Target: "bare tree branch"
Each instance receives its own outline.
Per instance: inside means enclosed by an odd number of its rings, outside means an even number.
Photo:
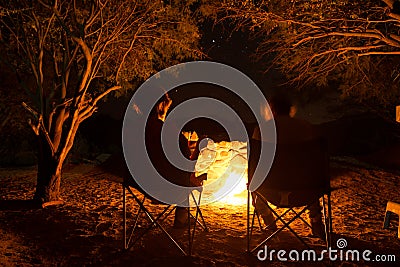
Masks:
[[[78,92],[81,92],[87,88],[89,78],[92,70],[92,55],[90,49],[87,45],[81,38],[73,37],[72,38],[80,47],[85,57],[86,62],[85,67],[80,83],[78,90]]]

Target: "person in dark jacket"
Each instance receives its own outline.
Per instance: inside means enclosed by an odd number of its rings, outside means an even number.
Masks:
[[[160,175],[171,183],[182,186],[198,186],[202,184],[202,180],[205,179],[204,176],[200,177],[195,177],[194,172],[190,172],[182,170],[175,166],[169,161],[164,152],[161,137],[162,130],[166,115],[172,103],[172,101],[166,93],[156,104],[152,110],[146,124],[145,137],[146,150],[153,165]],[[193,160],[197,159],[199,152],[198,145],[192,155],[188,145],[188,141],[181,132],[179,135],[179,145],[181,152],[185,158]],[[187,208],[177,206],[175,213],[174,228],[182,228],[186,226],[188,222],[187,212]],[[169,139],[173,140],[175,132],[174,131]]]
[[[277,145],[282,144],[286,145],[297,144],[309,141],[319,137],[320,135],[315,126],[304,120],[294,117],[296,112],[295,106],[294,106],[287,95],[278,93],[271,98],[270,103],[277,133],[276,138]],[[321,207],[318,199],[309,207],[309,216],[311,223],[313,235],[324,238],[325,234],[322,219]],[[256,209],[262,217],[265,224],[274,232],[277,228],[274,216],[267,204],[260,200],[255,199],[254,203],[253,203]],[[274,140],[268,140],[268,136],[261,138],[260,130],[256,127],[253,133],[252,139],[268,142],[274,142]],[[271,114],[264,114],[267,120],[272,118]]]

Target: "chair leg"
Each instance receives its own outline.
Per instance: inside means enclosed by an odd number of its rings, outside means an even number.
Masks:
[[[188,213],[187,215],[188,221],[188,239],[189,237],[188,251],[186,252],[174,239],[164,228],[161,224],[167,216],[173,212],[176,207],[171,208],[171,205],[169,205],[160,213],[156,216],[151,213],[144,205],[146,197],[144,195],[143,200],[140,200],[136,194],[134,194],[130,187],[124,184],[123,185],[123,221],[124,249],[128,249],[130,247],[143,237],[148,231],[157,226],[175,245],[184,255],[191,255],[193,250],[193,244],[197,223],[204,229],[208,232],[208,229],[201,211],[199,207],[201,199],[201,191],[197,201],[193,193],[191,194],[194,201],[196,205],[196,214],[197,215],[193,216],[189,208],[187,209]],[[126,191],[131,194],[134,200],[139,207],[138,212],[136,215],[134,225],[132,232],[128,238],[127,227],[127,204],[126,202],[127,198]],[[141,214],[143,211],[151,223],[138,234],[134,236],[139,217]],[[195,218],[196,222],[193,226],[193,230],[190,221],[191,216]],[[199,216],[201,217],[202,223],[199,220]]]
[[[126,189],[130,192],[129,188],[124,185],[123,186],[123,214],[124,240],[124,246],[125,250],[129,249],[131,244],[135,244],[130,242],[132,242],[132,238],[136,229],[140,215],[140,213],[141,209],[139,208],[136,214],[134,221],[134,223],[129,235],[128,236],[127,219],[127,215],[126,217],[127,211],[127,205],[126,200],[127,202]],[[145,201],[146,197],[144,196],[142,201],[141,202],[142,205]],[[138,202],[139,200],[134,199]]]
[[[194,203],[196,212],[194,216],[190,211],[190,207],[189,206],[187,210],[188,212],[188,230],[189,246],[188,253],[190,257],[192,255],[193,247],[197,224],[199,224],[204,230],[208,232],[208,229],[201,211],[200,206],[202,193],[200,190],[198,200],[196,200],[196,198],[193,193],[192,191],[190,195],[191,196]],[[191,229],[191,220],[192,216],[195,220],[195,221],[193,225],[193,229]],[[201,222],[199,221],[199,217],[200,215]]]
[[[398,234],[398,238],[400,238],[400,203],[397,203],[390,201],[387,202],[385,217],[384,226],[385,229],[389,228],[391,217],[392,214],[396,214],[399,215],[399,219]]]
[[[140,211],[141,211],[139,208],[138,210],[135,217],[134,224],[133,228],[135,229],[137,226],[139,219],[140,215]],[[141,203],[144,203],[146,199],[146,197],[144,196]]]
[[[260,216],[256,209],[257,208],[253,208],[253,212],[252,216],[250,212],[249,211],[249,216],[251,216],[251,222],[249,230],[249,235],[248,242],[250,247],[252,235],[255,222],[255,218],[257,218],[258,224],[261,232],[262,230],[262,225],[259,216]]]
[[[189,256],[193,255],[192,254],[193,244],[196,231],[196,227],[198,220],[198,212],[196,208],[196,210],[195,221],[193,226],[192,233],[190,233],[190,217],[193,216],[190,212],[190,209],[189,212],[189,223],[188,221],[189,227]]]
[[[306,206],[299,212],[298,213],[291,208],[287,208],[283,213],[279,215],[275,210],[268,205],[267,206],[272,213],[274,214],[275,218],[276,218],[274,222],[276,223],[278,220],[282,222],[285,225],[281,228],[283,228],[287,227],[293,234],[299,238],[300,238],[297,233],[296,233],[289,227],[288,226],[290,223],[294,221],[294,220],[290,220],[289,224],[288,222],[287,224],[283,219],[286,215],[287,214],[291,211],[295,213],[294,219],[300,219],[308,225],[310,225],[302,219],[301,216],[308,208],[309,205]],[[265,203],[267,203],[267,200],[260,195],[260,199]],[[276,234],[271,234],[274,235]]]
[[[256,216],[257,217],[260,228],[260,231],[261,229],[262,231],[261,226],[259,219],[259,216],[257,211],[254,207],[253,210],[253,212],[252,217],[250,213],[251,218],[250,231],[250,236],[252,236],[253,229],[255,220]]]
[[[173,208],[169,210],[167,214],[165,214],[165,218],[167,218],[172,212],[176,210],[176,206],[173,207]]]
[[[268,205],[267,206],[276,218],[275,223],[279,220],[283,223],[283,226],[278,229],[264,240],[260,243],[254,248],[250,250],[251,231],[252,227],[250,227],[250,202],[248,199],[247,219],[247,223],[248,227],[247,232],[247,251],[253,253],[256,251],[266,243],[272,238],[278,234],[284,229],[287,228],[303,245],[309,249],[311,249],[310,247],[301,236],[298,235],[290,226],[295,220],[300,219],[309,227],[311,228],[311,225],[301,217],[302,215],[312,204],[305,206],[298,212],[291,208],[287,208],[283,213],[279,215],[275,210]],[[327,204],[324,195],[323,200],[323,210],[326,242],[328,251],[331,244],[332,223],[331,208],[330,195],[327,193]],[[294,216],[290,220],[286,221],[289,218],[285,218],[285,216],[292,211]],[[266,203],[267,200],[261,195],[257,195],[260,199],[262,201]],[[253,220],[252,225],[254,222],[254,213],[253,216]],[[257,212],[255,209],[255,213]]]
[[[309,249],[310,249],[309,245],[293,230],[290,226],[291,223],[298,219],[301,219],[301,215],[308,209],[308,206],[306,206],[299,212],[294,212],[295,214],[295,216],[287,222],[284,221],[281,215],[278,219],[283,223],[284,223],[283,227],[281,229],[287,228],[294,236],[296,236],[299,241]],[[292,210],[293,212],[293,209],[289,209],[289,211]],[[276,235],[274,232],[272,235]]]
[[[187,254],[182,248],[174,239],[164,228],[159,222],[159,219],[169,210],[170,206],[170,205],[165,208],[156,218],[150,213],[144,205],[144,203],[131,191],[129,187],[125,187],[132,196],[135,201],[139,206],[139,209],[143,211],[146,214],[150,221],[150,225],[139,235],[131,242],[131,244],[135,244],[140,238],[152,228],[156,226],[168,237],[183,254],[183,255],[187,256]],[[127,246],[129,246],[129,242]]]
[[[250,237],[251,233],[250,226],[250,196],[250,192],[248,189],[247,200],[247,233],[246,231],[247,237],[247,252],[250,252]]]
[[[257,222],[259,226],[260,231],[264,230],[263,229],[260,217],[260,214],[256,211],[258,210],[254,209],[253,221],[254,223],[254,215],[256,216],[257,220]]]
[[[307,206],[306,206],[295,216],[292,218],[287,222],[285,222],[272,208],[271,210],[278,219],[276,220],[280,220],[284,225],[280,228],[278,229],[267,238],[259,244],[253,249],[251,251],[252,253],[259,249],[261,247],[272,238],[282,231],[286,228],[295,236],[299,239],[299,241],[305,245],[308,249],[310,249],[309,245],[290,227],[290,224],[299,218],[301,215],[307,208]]]
[[[125,251],[127,249],[127,245],[126,226],[126,197],[125,186],[123,183],[122,187],[123,193],[123,231],[124,247]]]
[[[201,208],[197,208],[198,210],[199,215],[202,222],[202,224],[199,223],[202,227],[204,230],[204,231],[208,232],[209,230],[207,224],[206,224],[201,210],[199,209]]]
[[[332,215],[331,203],[330,192],[328,195],[328,210],[329,226],[329,232],[332,233],[333,233]]]
[[[190,220],[191,216],[190,207],[188,207],[187,210],[188,216],[187,214],[188,220],[188,234],[189,244],[188,253],[190,257],[192,253],[192,246],[191,229],[191,224]],[[195,224],[196,226],[196,221]]]
[[[268,205],[266,206],[269,208],[276,218],[275,223],[279,220],[283,223],[283,226],[270,235],[263,243],[263,244],[276,235],[284,229],[286,228],[302,243],[309,249],[310,249],[309,245],[293,230],[290,226],[291,223],[298,219],[302,219],[301,216],[308,208],[308,206],[304,206],[301,210],[301,211],[297,213],[291,208],[285,209],[287,210],[280,215],[273,209]],[[293,217],[287,222],[283,219],[286,214],[290,212],[290,211],[294,212],[295,216]],[[265,202],[266,200],[261,197]]]
[[[384,229],[388,229],[390,224],[392,212],[388,211],[386,211],[385,214],[384,222],[383,227]]]
[[[194,218],[195,220],[193,227],[192,233],[191,236],[189,231],[189,240],[190,248],[189,255],[191,255],[192,251],[193,244],[196,231],[196,228],[198,222],[203,228],[204,230],[204,226],[198,221],[199,214],[201,214],[201,211],[199,207],[201,199],[201,193],[200,191],[199,197],[199,201],[197,202],[193,193],[193,192],[190,193],[195,204],[195,206],[196,212]],[[190,211],[190,208],[188,208],[189,212],[189,216],[188,220],[189,228],[190,230],[190,217],[193,217],[193,216]],[[203,218],[203,222],[204,224],[204,220]]]
[[[303,217],[299,216],[299,219],[310,229],[312,229],[312,227],[309,222],[306,221]],[[295,215],[299,214],[292,208],[289,208],[288,211],[292,211]],[[282,214],[281,217],[283,216]]]
[[[325,196],[322,197],[323,205],[323,213],[324,219],[325,237],[326,245],[328,252],[331,245],[331,230],[329,212],[329,208],[330,210],[328,203],[325,203]],[[328,196],[328,202],[329,200],[329,194]],[[328,204],[328,208],[326,207]]]
[[[199,208],[201,201],[202,192],[200,192],[198,201],[196,201],[196,200],[193,193],[191,193],[191,195],[196,207],[196,214],[195,221],[202,227],[204,231],[208,232],[209,231],[206,223],[205,222],[201,209]],[[198,220],[198,216],[200,216],[201,222]],[[194,216],[192,215],[191,215],[192,217]]]
[[[128,249],[130,245],[139,221],[139,218],[141,214],[141,209],[139,208],[137,212],[135,217],[133,226],[131,231],[129,235],[128,237],[127,235],[127,246],[126,248]],[[146,198],[144,195],[141,202],[143,205],[146,199]],[[132,245],[134,244],[133,242]]]

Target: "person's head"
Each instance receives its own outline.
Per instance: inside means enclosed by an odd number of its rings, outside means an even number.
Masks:
[[[270,100],[271,109],[274,115],[284,115],[293,117],[296,113],[296,109],[289,97],[285,94],[281,92],[279,92],[272,96]]]
[[[159,119],[163,121],[164,121],[169,108],[171,106],[172,102],[167,92],[157,101],[157,102],[154,106],[151,112],[151,116],[155,116]]]

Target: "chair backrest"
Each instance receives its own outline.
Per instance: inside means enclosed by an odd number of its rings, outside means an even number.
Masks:
[[[126,162],[123,154],[121,150],[120,152],[114,153],[108,160],[103,163],[100,167],[103,171],[109,174],[123,179],[123,183],[130,186],[135,188],[139,191],[143,193],[145,192],[141,189],[141,188],[136,182],[131,175],[131,174],[126,164]]]
[[[274,161],[268,174],[264,181],[257,191],[273,190],[282,191],[304,191],[319,190],[322,192],[329,189],[328,161],[327,144],[322,138],[318,138],[293,144],[277,144]],[[271,143],[264,142],[257,140],[251,140],[250,145],[249,165],[248,172],[250,181],[253,177],[254,171],[259,159],[261,145],[271,147]]]
[[[155,202],[162,203],[156,199],[152,196],[147,193],[136,181],[133,177],[127,165],[122,151],[115,153],[104,163],[100,167],[104,172],[117,177],[122,178],[124,186],[128,187],[128,186],[135,189],[145,196],[149,199],[153,200]],[[187,177],[187,181],[189,181],[189,177],[190,173],[184,171],[180,171],[181,177],[185,178],[183,175],[186,175]],[[170,176],[166,178],[170,178],[169,181],[175,182],[172,177],[179,177],[170,175]],[[178,171],[171,170],[171,174],[176,174]],[[177,180],[176,185],[180,181],[176,179]],[[180,185],[187,186],[186,184]]]

